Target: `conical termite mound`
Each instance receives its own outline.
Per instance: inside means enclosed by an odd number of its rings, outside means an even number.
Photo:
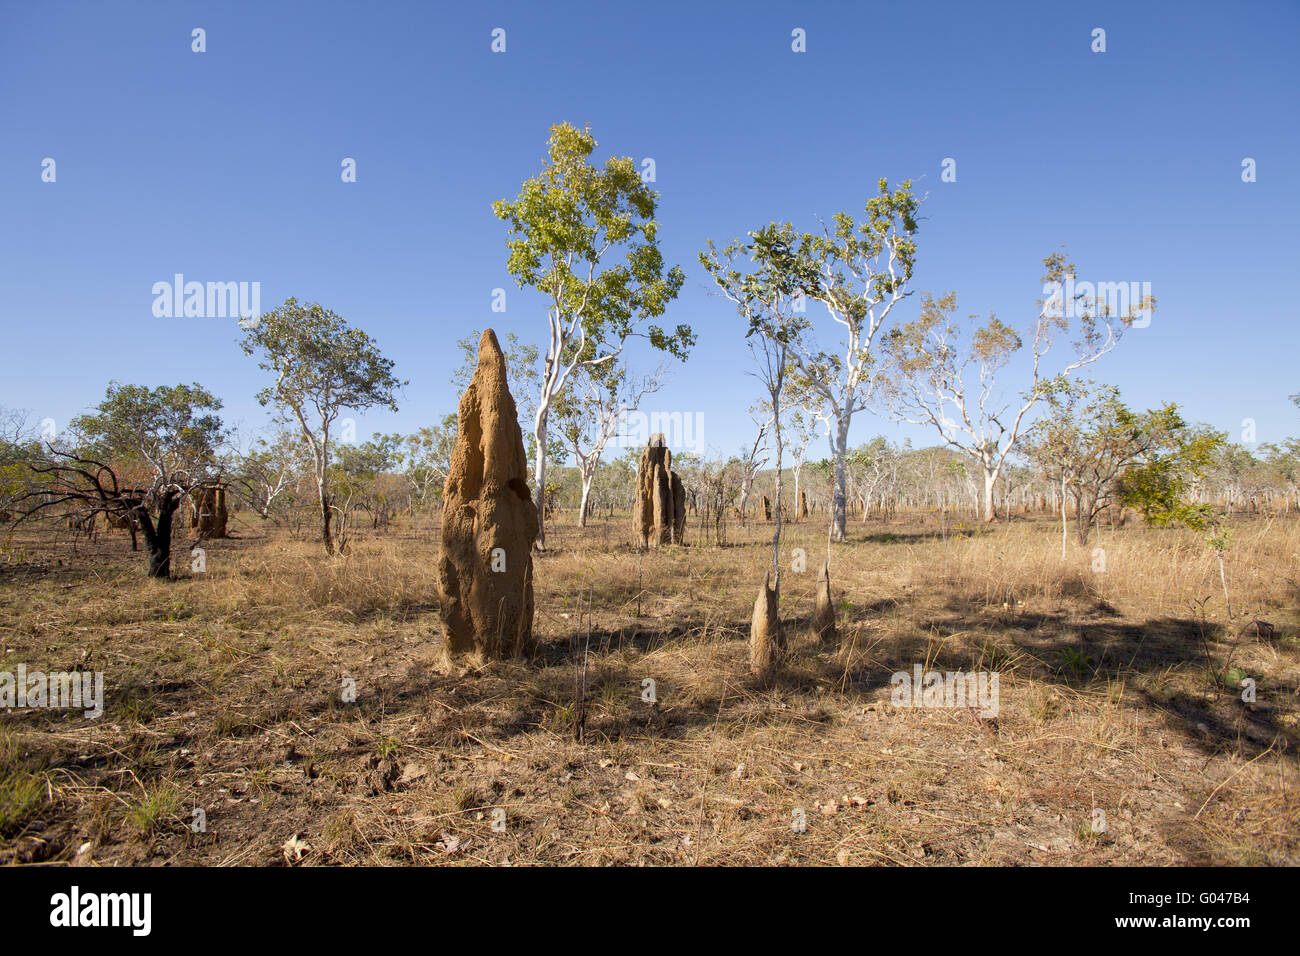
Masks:
[[[812,619],[812,629],[814,633],[823,644],[835,643],[837,639],[836,615],[830,587],[828,562],[823,562],[817,580],[815,607]]]
[[[527,463],[514,400],[508,388],[504,355],[492,329],[483,332],[475,373],[459,404],[457,439],[444,489],[444,504],[438,578],[448,657],[453,662],[468,658],[476,662],[521,654],[531,646],[534,609],[532,547],[538,532],[538,515],[527,484]]]
[[[760,678],[768,676],[783,657],[785,644],[783,628],[778,613],[778,593],[771,585],[771,574],[770,569],[765,575],[762,586],[753,606],[750,635],[750,661],[751,673]]]

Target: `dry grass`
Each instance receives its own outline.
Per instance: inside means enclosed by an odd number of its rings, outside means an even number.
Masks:
[[[731,548],[678,547],[641,555],[630,549],[623,516],[578,531],[557,521],[547,534],[552,550],[536,560],[539,650],[534,660],[501,662],[461,675],[442,670],[436,608],[436,533],[412,529],[354,539],[349,555],[326,560],[316,546],[242,525],[239,540],[207,543],[207,570],[169,583],[148,582],[119,535],[77,552],[49,538],[15,541],[0,559],[0,667],[104,670],[108,702],[99,722],[63,711],[20,711],[0,717],[0,860],[121,863],[284,864],[283,844],[296,833],[310,846],[301,863],[712,864],[1297,863],[1300,646],[1296,643],[1300,523],[1265,518],[1238,522],[1227,565],[1235,618],[1228,622],[1213,557],[1187,532],[1103,528],[1100,540],[1060,560],[1059,527],[1021,519],[989,529],[947,527],[920,516],[851,527],[853,541],[831,551],[843,649],[819,647],[806,631],[826,530],[812,521],[788,529],[780,610],[793,639],[791,660],[771,682],[751,681],[745,654],[749,611],[769,555],[770,525],[730,528]],[[894,708],[888,677],[919,662],[936,669],[997,671],[1001,710],[990,720],[972,711]],[[1254,617],[1275,625],[1270,641],[1238,628]],[[1235,678],[1256,680],[1257,701],[1243,703]],[[341,699],[345,681],[355,681],[356,703]],[[1093,547],[1105,549],[1105,571],[1095,571]]]

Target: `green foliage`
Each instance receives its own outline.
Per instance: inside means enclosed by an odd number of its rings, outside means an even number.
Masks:
[[[612,157],[599,169],[589,162],[597,144],[590,131],[562,122],[551,127],[546,161],[540,174],[524,182],[516,199],[494,202],[494,214],[508,225],[508,269],[520,287],[533,287],[547,299],[548,338],[533,429],[535,492],[540,513],[538,547],[545,547],[545,467],[556,453],[563,461],[564,445],[547,434],[552,403],[564,395],[574,371],[616,362],[632,336],[644,337],[653,348],[685,361],[696,336],[687,324],[669,331],[654,322],[677,296],[686,277],[680,267],[666,268],[657,240],[657,193],[646,185],[629,157]]]
[[[1211,664],[1209,668],[1211,682],[1223,691],[1235,691],[1241,688],[1248,675],[1242,668],[1225,663],[1222,667]]]
[[[27,463],[40,455],[41,450],[38,443],[21,435],[16,434],[8,436],[0,436],[0,510],[8,502],[18,496],[30,486],[32,475]]]
[[[316,303],[306,306],[289,297],[282,306],[262,315],[249,326],[241,345],[246,355],[260,355],[259,367],[275,375],[274,384],[261,390],[256,397],[262,405],[272,405],[296,419],[312,456],[322,517],[322,539],[328,554],[335,552],[330,528],[331,426],[344,408],[359,411],[378,406],[397,411],[395,391],[406,383],[392,375],[393,361],[382,355],[373,339],[362,330],[350,327],[342,317]]]
[[[798,237],[789,222],[781,224],[773,222],[749,234],[749,241],[735,240],[719,251],[710,239],[697,257],[723,295],[736,306],[737,312],[746,324],[745,338],[758,334],[776,343],[787,345],[795,341],[809,323],[804,312],[799,310],[800,298],[817,287],[818,277],[807,250],[812,241],[810,236]]]
[[[1207,529],[1213,522],[1213,513],[1208,506],[1189,502],[1188,493],[1192,486],[1202,479],[1226,445],[1226,434],[1205,428],[1191,429],[1184,420],[1173,403],[1148,414],[1149,422],[1146,427],[1156,437],[1145,459],[1125,473],[1122,483],[1123,501],[1140,512],[1148,524],[1158,527],[1180,524],[1199,530]]]
[[[397,410],[395,391],[406,383],[392,375],[394,362],[383,356],[373,339],[364,331],[350,327],[342,317],[318,304],[301,305],[292,297],[250,325],[241,344],[246,355],[260,354],[259,367],[276,375],[276,383],[261,390],[256,397],[261,404],[292,410],[306,429],[306,411],[314,409],[319,420],[328,425],[342,409],[361,410],[377,406]]]
[[[272,508],[284,509],[291,506],[296,497],[295,492],[298,477],[306,473],[310,454],[301,433],[281,427],[270,441],[261,437],[245,452],[236,451],[230,455],[228,463],[228,478],[236,494],[246,502],[261,516],[269,518]]]
[[[598,144],[588,128],[580,130],[565,122],[551,127],[546,165],[538,175],[524,182],[516,199],[494,202],[494,214],[509,225],[507,268],[521,288],[530,285],[550,298],[555,320],[576,323],[581,333],[563,343],[575,352],[547,357],[555,361],[597,360],[602,345],[622,342],[638,331],[637,322],[659,317],[679,292],[685,277],[679,266],[666,269],[657,241],[657,193],[643,182],[630,157],[611,157],[600,170],[588,161]],[[653,347],[683,360],[696,339],[689,326],[681,325],[671,332],[651,323],[643,331]],[[599,269],[613,249],[624,249],[624,261]]]
[[[0,837],[9,837],[20,832],[27,823],[37,815],[45,804],[48,782],[43,774],[35,774],[22,771],[17,771],[0,777]]]
[[[895,303],[911,293],[906,290],[915,270],[919,203],[908,179],[891,190],[886,178],[878,181],[878,194],[865,202],[865,220],[860,223],[847,212],[838,212],[820,233],[805,233],[796,238],[783,229],[754,236],[756,247],[787,279],[786,289],[803,289],[809,299],[820,301],[847,333],[841,348],[822,351],[809,339],[799,338],[794,352],[797,372],[807,388],[838,405],[840,414],[850,416],[862,406],[856,392],[871,381],[875,365],[871,352],[874,338]]]
[[[339,444],[335,463],[329,468],[329,482],[338,511],[346,517],[350,505],[360,507],[369,512],[376,523],[385,523],[411,489],[409,483],[395,474],[403,459],[405,440],[401,434],[385,435],[376,432],[370,440],[355,445]]]
[[[150,835],[172,820],[182,803],[182,793],[173,783],[163,781],[157,784],[152,791],[145,789],[138,801],[126,808],[125,818],[145,835]]]
[[[1101,511],[1116,501],[1137,509],[1151,526],[1166,526],[1177,523],[1201,529],[1207,519],[1208,508],[1189,502],[1189,490],[1203,478],[1225,441],[1223,433],[1189,426],[1174,402],[1140,413],[1127,408],[1115,386],[1094,386],[1091,382],[1058,380],[1049,383],[1044,392],[1050,414],[1037,424],[1025,450],[1050,480],[1061,483],[1074,500],[1079,541],[1086,542],[1091,525]]]
[[[856,323],[866,318],[871,308],[904,291],[914,272],[917,247],[914,237],[919,228],[917,215],[920,202],[912,191],[912,181],[906,180],[891,191],[887,179],[878,180],[878,194],[865,203],[866,220],[859,225],[848,213],[840,212],[833,217],[834,228],[819,236],[806,236],[810,265],[822,277],[815,287],[815,297],[823,300],[837,313]],[[887,269],[879,261],[886,254],[893,260]],[[867,263],[878,263],[880,268],[863,268]],[[865,283],[865,289],[856,289],[857,283]]]
[[[222,401],[198,384],[149,387],[114,383],[108,386],[106,397],[97,405],[94,413],[76,417],[70,425],[82,438],[85,452],[101,461],[148,467],[161,476],[198,477],[200,472],[216,468],[216,449],[224,441],[225,433],[220,419],[215,413],[222,408]]]
[[[367,481],[392,470],[396,467],[400,459],[403,437],[399,434],[385,435],[376,432],[370,440],[356,445],[339,445],[337,460],[337,468],[342,475],[358,481]]]
[[[1073,680],[1080,681],[1092,671],[1092,658],[1076,648],[1070,647],[1061,648],[1059,653],[1063,664],[1069,672]]]

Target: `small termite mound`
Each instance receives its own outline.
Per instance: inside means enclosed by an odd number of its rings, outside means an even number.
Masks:
[[[751,673],[760,678],[768,676],[782,659],[785,645],[784,632],[778,613],[778,593],[771,585],[771,570],[765,573],[762,587],[755,601],[751,620],[750,641],[750,661]]]
[[[830,587],[828,562],[823,562],[817,580],[815,607],[812,619],[812,631],[823,644],[829,644],[837,642],[836,614]]]

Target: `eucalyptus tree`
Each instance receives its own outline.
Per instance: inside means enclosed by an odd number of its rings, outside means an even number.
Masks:
[[[1080,545],[1086,544],[1098,516],[1108,507],[1122,503],[1135,504],[1149,517],[1157,512],[1175,514],[1187,488],[1180,475],[1185,470],[1202,475],[1214,452],[1222,447],[1222,436],[1217,433],[1204,440],[1185,421],[1173,402],[1142,413],[1129,409],[1114,386],[1095,386],[1087,382],[1074,382],[1052,390],[1046,397],[1048,412],[1026,445],[1026,452],[1048,479],[1058,483],[1061,491],[1062,556],[1064,560],[1067,531],[1067,498],[1073,501],[1076,537]]]
[[[789,411],[788,422],[788,434],[792,460],[793,490],[793,513],[798,518],[801,505],[802,475],[808,448],[819,426],[824,423],[823,404],[816,394],[807,388],[806,381],[798,374],[795,368],[786,377],[783,404]]]
[[[886,437],[878,436],[868,443],[850,451],[847,460],[848,471],[853,492],[862,510],[863,524],[867,521],[873,501],[879,505],[883,517],[888,517],[888,500],[895,494],[903,456],[910,449],[890,443]]]
[[[331,469],[331,485],[336,490],[334,508],[337,520],[339,550],[344,550],[351,512],[356,508],[370,513],[372,528],[387,527],[391,517],[404,497],[409,502],[409,482],[396,473],[400,466],[405,440],[400,434],[375,433],[370,440],[359,443],[341,445]]]
[[[821,235],[806,234],[787,250],[787,272],[806,295],[824,305],[839,341],[826,349],[817,344],[814,327],[791,341],[791,354],[799,374],[823,401],[834,471],[834,489],[830,534],[833,541],[844,541],[846,532],[846,460],[850,425],[854,414],[867,408],[879,375],[873,353],[876,340],[897,304],[910,294],[907,287],[915,269],[917,216],[921,201],[913,193],[910,179],[891,190],[886,179],[878,180],[879,194],[866,201],[864,221],[859,224],[847,212],[834,215],[833,226],[823,222]]]
[[[29,461],[41,452],[38,433],[29,420],[29,413],[24,410],[0,408],[0,522],[11,520],[14,516],[10,504],[27,490],[31,480],[31,473],[27,466]]]
[[[739,480],[737,507],[743,522],[746,518],[747,505],[759,472],[768,461],[767,444],[768,431],[773,426],[773,418],[760,404],[750,408],[751,420],[757,428],[754,440],[749,446],[741,446],[741,455],[734,458]],[[761,414],[754,413],[761,410]]]
[[[662,364],[651,374],[638,378],[632,374],[624,363],[580,367],[570,380],[570,387],[556,399],[553,409],[558,431],[577,464],[581,488],[577,524],[586,528],[592,484],[606,446],[617,436],[629,413],[637,410],[645,397],[661,388],[666,370]]]
[[[795,262],[791,247],[799,241],[791,224],[771,223],[749,234],[749,241],[736,240],[719,251],[711,241],[699,257],[723,297],[733,303],[746,329],[745,335],[756,364],[756,374],[766,393],[763,403],[770,414],[775,455],[774,526],[772,543],[773,589],[780,595],[780,540],[782,531],[783,443],[783,399],[790,370],[791,348],[807,325],[802,303],[808,279],[790,265]]]
[[[680,267],[666,268],[658,243],[657,194],[643,181],[631,157],[611,157],[598,169],[589,160],[598,144],[588,128],[580,130],[565,122],[551,126],[546,160],[539,174],[523,183],[517,198],[493,203],[494,214],[509,225],[507,268],[521,288],[531,287],[545,296],[548,334],[534,417],[533,435],[538,451],[535,461],[535,493],[539,516],[538,549],[545,549],[545,488],[548,428],[552,406],[578,368],[594,368],[615,363],[632,337],[645,337],[653,348],[685,361],[696,336],[686,324],[670,332],[654,323],[678,294],[685,278]]]
[[[994,488],[1005,464],[1027,431],[1030,411],[1074,373],[1112,351],[1134,319],[1155,309],[1155,299],[1149,295],[1127,305],[1122,313],[1093,296],[1080,293],[1064,300],[1073,286],[1074,266],[1062,252],[1044,258],[1044,285],[1061,291],[1038,301],[1038,311],[1024,335],[992,314],[981,325],[973,314],[964,328],[952,319],[958,305],[955,292],[936,298],[926,294],[918,318],[892,330],[885,340],[886,369],[884,399],[901,421],[934,427],[946,444],[963,452],[978,464],[983,478],[982,514],[986,522],[994,521]],[[1029,338],[1028,375],[1021,391],[1009,398],[1000,388],[1000,380]],[[1057,339],[1072,335],[1073,354],[1051,372],[1046,368],[1049,354]]]
[[[297,421],[312,459],[321,524],[321,539],[328,554],[334,554],[330,481],[332,450],[331,428],[344,410],[362,411],[377,406],[397,411],[395,392],[406,383],[392,375],[394,362],[381,353],[376,342],[364,331],[350,327],[344,318],[316,303],[305,305],[290,297],[281,306],[248,322],[241,346],[246,355],[259,355],[259,367],[274,374],[275,382],[257,393],[259,404],[273,406]]]
[[[450,464],[458,433],[458,415],[454,413],[443,416],[439,424],[423,427],[404,439],[400,459],[400,465],[410,487],[412,500],[423,507],[428,504],[431,496],[438,497],[450,471]]]
[[[279,422],[269,442],[265,437],[256,438],[247,449],[236,449],[230,456],[227,477],[231,491],[262,519],[269,519],[277,501],[293,497],[293,490],[300,478],[306,475],[309,468],[309,453],[302,435]]]
[[[1259,452],[1272,471],[1274,492],[1282,501],[1284,512],[1289,515],[1293,501],[1300,501],[1300,440],[1289,438],[1280,443],[1261,443]]]

